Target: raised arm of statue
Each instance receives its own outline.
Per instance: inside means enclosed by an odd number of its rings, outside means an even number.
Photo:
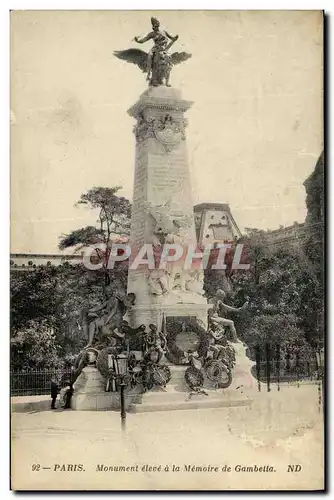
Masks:
[[[103,304],[96,306],[92,308],[88,311],[88,314],[95,313],[96,313],[102,310],[106,307],[107,303],[108,302],[104,302]]]
[[[153,32],[150,32],[150,33],[141,39],[138,37],[134,37],[134,39],[136,42],[141,44],[146,42],[153,38]]]
[[[244,304],[240,308],[236,308],[228,305],[220,301],[220,304],[226,311],[231,312],[239,312],[243,310],[246,303]]]
[[[166,31],[165,30],[165,34],[170,40],[175,41],[179,38],[179,35],[177,35],[174,37],[171,35]]]
[[[107,319],[105,320],[105,324],[109,324],[112,318],[114,317],[118,310],[118,300],[115,300],[112,305],[108,312],[109,312]]]

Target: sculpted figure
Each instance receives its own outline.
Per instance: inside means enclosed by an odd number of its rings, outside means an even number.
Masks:
[[[104,303],[89,310],[86,314],[87,316],[86,323],[89,323],[88,330],[88,343],[86,348],[101,340],[101,334],[105,335],[112,332],[115,328],[120,327],[124,315],[128,307],[131,307],[135,301],[135,294],[128,294],[126,297],[119,294],[112,294]]]
[[[161,295],[166,294],[170,291],[169,274],[167,270],[161,270],[157,269],[151,271],[148,279],[150,290],[153,295]]]
[[[152,30],[144,37],[140,39],[139,37],[133,37],[136,42],[141,44],[151,40],[154,42],[154,45],[148,54],[147,61],[147,80],[150,81],[151,75],[152,61],[156,53],[165,51],[171,46],[170,41],[175,42],[178,38],[178,34],[174,37],[170,35],[167,31],[160,29],[160,23],[157,18],[152,17],[151,20]],[[170,86],[168,82],[166,80],[166,86]]]
[[[187,291],[201,295],[205,294],[204,293],[203,287],[204,283],[204,274],[203,270],[199,269],[195,269],[195,270],[189,272],[188,276],[187,276],[185,284],[185,288]]]
[[[151,40],[154,44],[152,48],[148,53],[138,49],[131,49],[120,51],[115,51],[114,54],[118,58],[137,65],[144,73],[147,73],[147,79],[151,86],[158,86],[163,85],[170,86],[169,81],[171,68],[175,65],[187,60],[192,55],[185,52],[169,54],[168,51],[178,38],[178,35],[173,37],[166,31],[161,29],[159,21],[155,18],[151,18],[152,29],[144,38],[135,37],[134,41],[141,44]]]
[[[241,312],[247,304],[246,302],[241,308],[236,308],[228,305],[223,302],[226,295],[224,291],[220,289],[218,289],[215,297],[208,300],[208,304],[213,304],[213,308],[209,310],[209,318],[212,324],[214,325],[226,327],[229,329],[232,335],[232,342],[240,342],[237,337],[237,334],[233,320],[228,319],[221,316],[224,311],[233,312]],[[216,340],[220,340],[217,337]]]

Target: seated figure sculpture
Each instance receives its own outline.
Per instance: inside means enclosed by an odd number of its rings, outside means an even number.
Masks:
[[[103,337],[110,335],[113,331],[121,326],[123,318],[127,309],[133,305],[135,301],[135,296],[132,292],[126,296],[124,296],[118,293],[115,293],[108,297],[104,303],[86,312],[87,324],[89,321],[88,332],[88,345],[84,348],[87,348],[102,341]]]
[[[212,309],[209,310],[209,321],[215,325],[226,327],[228,328],[232,336],[232,342],[240,342],[237,337],[237,333],[235,328],[234,321],[223,317],[221,315],[224,311],[229,312],[242,312],[248,303],[244,303],[240,308],[236,308],[228,305],[223,302],[226,296],[226,294],[222,289],[218,289],[215,296],[208,300],[208,303],[213,305]]]

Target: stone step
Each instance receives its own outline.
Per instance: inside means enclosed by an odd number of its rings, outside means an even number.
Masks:
[[[137,402],[149,403],[153,402],[162,401],[164,402],[173,400],[186,401],[189,397],[190,391],[184,390],[185,391],[175,390],[176,386],[172,386],[168,385],[166,391],[160,390],[152,390],[142,394],[138,396]]]
[[[129,406],[129,412],[136,413],[178,410],[183,410],[207,408],[218,408],[244,406],[250,406],[253,400],[249,398],[226,398],[222,397],[218,398],[202,395],[195,395],[186,401],[169,400],[152,402],[138,403],[134,403]]]
[[[178,400],[181,401],[187,401],[191,392],[190,388],[185,385],[183,388],[178,385],[173,385],[167,384],[166,391],[153,389],[149,391],[138,396],[137,403],[141,402],[144,403],[149,402]],[[203,388],[208,394],[210,398],[230,398],[231,394],[234,398],[238,398],[239,394],[233,390],[233,394],[231,390],[215,390],[205,387]],[[201,397],[208,398],[203,394],[198,394],[200,395],[192,396],[197,398]]]

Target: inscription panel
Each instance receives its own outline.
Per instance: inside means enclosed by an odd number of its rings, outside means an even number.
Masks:
[[[145,217],[144,202],[146,201],[147,189],[147,147],[143,144],[138,144],[136,148],[136,160],[134,182],[133,202],[131,224],[131,234],[130,238],[131,246],[134,247],[140,246],[144,243],[145,223]],[[132,256],[129,261],[132,262]]]
[[[187,162],[187,159],[182,149],[174,153],[164,154],[150,154],[148,157],[148,193],[147,191],[148,200],[153,204],[160,204],[170,199],[175,206],[185,208],[187,212],[192,211],[192,205],[190,184],[190,180]]]

